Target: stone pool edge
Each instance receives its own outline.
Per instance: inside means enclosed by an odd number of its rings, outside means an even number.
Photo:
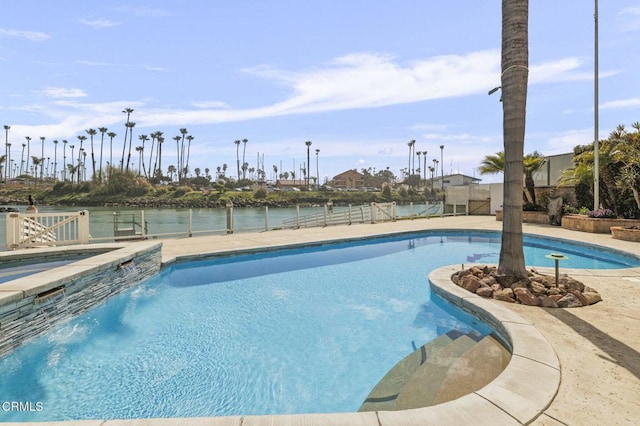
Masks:
[[[64,321],[100,304],[107,299],[159,272],[161,261],[161,242],[143,242],[142,243],[106,244],[99,246],[85,246],[84,250],[97,254],[69,264],[0,284],[0,356],[3,356],[29,340],[46,332]],[[59,248],[57,249],[42,249],[29,253],[29,256],[37,255],[44,260],[53,255],[57,256],[69,249]],[[18,251],[4,256],[6,258],[22,256]],[[76,253],[84,248],[77,246],[70,251]]]

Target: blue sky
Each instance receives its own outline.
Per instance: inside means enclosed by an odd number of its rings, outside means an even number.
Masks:
[[[321,180],[351,168],[389,168],[396,174],[408,164],[408,140],[416,139],[416,151],[427,151],[428,166],[442,155],[438,146],[443,145],[444,171],[478,176],[477,167],[484,156],[502,150],[502,111],[498,93],[488,97],[487,92],[500,83],[501,2],[496,0],[427,1],[423,0],[227,0],[81,1],[7,0],[0,15],[0,115],[2,124],[10,125],[11,158],[18,160],[27,135],[39,155],[41,137],[45,136],[45,156],[54,157],[53,139],[73,143],[90,128],[106,127],[117,133],[113,150],[121,154],[126,118],[123,108],[134,108],[134,145],[139,145],[138,135],[164,131],[163,168],[176,162],[175,142],[170,139],[185,127],[193,137],[189,168],[214,169],[225,162],[234,176],[237,152],[233,140],[247,138],[246,159],[254,168],[258,154],[263,155],[268,178],[274,164],[282,171],[297,170],[306,159],[306,140],[312,141],[312,157],[317,148]],[[530,2],[530,69],[525,152],[539,151],[546,155],[570,152],[575,145],[593,141],[594,1],[535,0]],[[640,121],[640,4],[635,0],[599,2],[600,136],[605,137],[618,125]],[[484,182],[500,181],[502,176],[480,176]]]

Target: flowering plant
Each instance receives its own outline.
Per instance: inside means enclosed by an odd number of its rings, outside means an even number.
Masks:
[[[588,217],[595,218],[617,218],[617,216],[612,210],[608,209],[600,209],[588,212]]]

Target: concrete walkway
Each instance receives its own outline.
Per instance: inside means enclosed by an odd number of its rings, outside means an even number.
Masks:
[[[558,356],[561,367],[561,383],[557,394],[550,406],[532,423],[538,425],[606,425],[640,424],[640,268],[620,270],[563,270],[601,293],[604,301],[588,307],[569,309],[548,309],[495,302],[514,311],[535,325],[551,344]],[[200,258],[213,253],[304,244],[430,229],[467,229],[500,230],[503,223],[496,222],[494,217],[467,216],[409,220],[390,223],[273,231],[260,233],[197,237],[163,241],[162,257],[164,263],[171,263],[177,258]],[[609,235],[593,234],[567,230],[556,227],[524,224],[523,229],[525,233],[562,238],[596,244],[633,253],[640,254],[640,244],[615,240]]]

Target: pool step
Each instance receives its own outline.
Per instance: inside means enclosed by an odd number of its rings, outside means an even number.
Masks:
[[[358,411],[399,410],[433,405],[451,400],[479,389],[494,379],[509,362],[510,354],[492,335],[484,337],[476,332],[464,333],[452,330],[417,349],[402,360],[387,373],[374,388]]]

